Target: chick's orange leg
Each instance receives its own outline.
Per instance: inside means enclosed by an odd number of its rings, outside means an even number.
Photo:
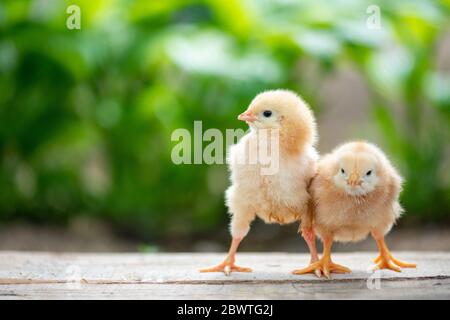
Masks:
[[[321,259],[313,263],[309,266],[303,269],[294,270],[293,273],[298,275],[315,272],[316,269],[318,269],[329,279],[331,273],[348,273],[352,271],[349,268],[332,262],[331,257],[332,237],[328,237],[323,240],[324,249],[323,250],[323,255]]]
[[[312,264],[318,261],[319,261],[319,259],[317,251],[315,237],[315,233],[313,229],[311,228],[302,228],[302,236],[307,244],[311,255],[310,264]],[[320,268],[316,268],[314,271],[317,277],[321,277],[321,272]]]
[[[393,257],[388,248],[384,240],[384,236],[377,232],[372,232],[372,235],[377,243],[379,251],[379,256],[373,261],[376,263],[375,270],[385,269],[389,269],[397,272],[401,272],[401,268],[415,268],[417,264],[404,262],[397,259]]]
[[[225,260],[221,263],[215,266],[200,269],[199,272],[223,272],[228,275],[232,272],[252,272],[252,269],[244,267],[237,266],[235,263],[235,258],[237,250],[239,245],[243,238],[233,238],[228,254]]]

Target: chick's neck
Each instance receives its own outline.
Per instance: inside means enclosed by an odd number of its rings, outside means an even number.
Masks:
[[[303,152],[310,140],[311,133],[308,128],[300,127],[299,125],[286,122],[282,127],[279,132],[280,140],[280,152],[290,155],[297,155]]]

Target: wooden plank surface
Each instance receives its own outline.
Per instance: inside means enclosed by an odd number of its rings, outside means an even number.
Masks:
[[[95,254],[16,252],[0,252],[0,299],[325,299],[364,299],[393,298],[412,299],[416,298],[433,299],[450,299],[450,253],[432,252],[397,252],[395,256],[406,261],[418,263],[418,269],[405,269],[400,273],[385,270],[372,273],[370,269],[375,253],[334,253],[334,261],[352,268],[353,272],[347,275],[333,275],[331,280],[319,279],[312,275],[298,276],[290,274],[293,269],[305,266],[310,259],[306,254],[260,253],[242,253],[238,255],[238,264],[255,269],[252,273],[234,273],[228,277],[220,273],[203,274],[198,272],[198,268],[214,264],[222,260],[223,254],[188,253],[172,254],[165,253],[149,254]]]

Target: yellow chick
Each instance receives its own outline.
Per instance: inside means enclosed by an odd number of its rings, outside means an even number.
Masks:
[[[318,155],[314,147],[317,137],[315,120],[311,110],[299,96],[292,92],[285,90],[265,91],[255,97],[245,112],[239,115],[238,119],[246,122],[251,130],[235,145],[230,148],[228,164],[231,172],[231,185],[226,192],[226,202],[231,218],[230,229],[232,240],[228,254],[224,261],[218,265],[200,270],[202,272],[223,272],[228,275],[231,271],[244,272],[251,272],[250,268],[236,266],[235,257],[239,244],[249,231],[251,222],[258,216],[267,223],[275,223],[284,224],[302,221],[301,231],[311,251],[311,262],[317,261],[318,257],[315,245],[315,236],[312,230],[311,221],[307,214],[307,209],[310,198],[307,188],[316,171],[316,163]]]
[[[340,146],[324,157],[318,163],[317,174],[310,185],[310,192],[313,199],[313,228],[323,242],[323,255],[320,260],[303,269],[295,270],[293,274],[303,274],[312,272],[319,268],[328,279],[331,272],[342,273],[350,272],[350,269],[332,262],[331,257],[331,249],[333,241],[348,242],[355,242],[364,239],[370,232],[376,242],[379,250],[379,256],[375,260],[375,269],[389,269],[400,272],[400,267],[415,267],[415,264],[407,263],[398,260],[393,257],[385,243],[384,237],[390,230],[403,211],[399,203],[399,197],[402,187],[402,179],[383,152],[374,145],[366,142],[351,142]]]

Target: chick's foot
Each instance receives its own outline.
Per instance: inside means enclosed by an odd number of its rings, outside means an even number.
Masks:
[[[415,268],[417,264],[411,263],[409,263],[401,261],[393,257],[392,254],[388,253],[388,254],[379,255],[374,261],[376,264],[374,268],[373,267],[374,270],[389,269],[397,272],[401,272],[401,268]]]
[[[223,262],[215,266],[205,268],[198,270],[203,273],[208,272],[224,272],[227,276],[231,274],[231,272],[252,272],[252,269],[235,265],[236,254],[238,247],[243,237],[233,237],[231,245],[227,256]]]
[[[404,262],[397,259],[393,257],[385,242],[384,238],[373,231],[373,235],[377,243],[379,250],[379,255],[374,261],[376,264],[373,270],[389,269],[397,272],[401,272],[401,268],[415,268],[417,264]]]
[[[215,266],[200,269],[199,271],[203,273],[210,272],[222,272],[227,276],[231,274],[231,272],[252,272],[252,269],[250,268],[237,266],[234,262],[229,262],[225,261]]]
[[[350,269],[344,266],[335,263],[330,260],[332,259],[322,258],[316,262],[312,263],[307,267],[302,269],[297,269],[292,272],[293,274],[300,275],[310,273],[315,273],[317,276],[317,271],[315,270],[320,270],[320,271],[326,278],[330,279],[330,274],[333,273],[350,273],[351,271]]]

